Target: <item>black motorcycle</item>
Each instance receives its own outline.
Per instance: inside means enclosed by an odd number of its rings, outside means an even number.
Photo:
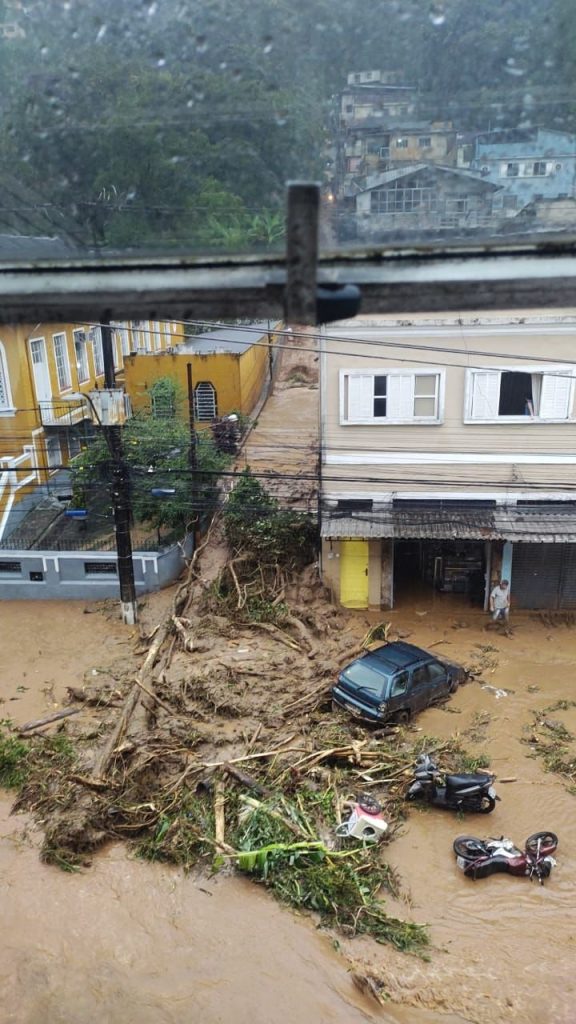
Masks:
[[[488,773],[443,774],[429,755],[425,753],[419,756],[415,766],[414,779],[407,792],[406,799],[412,801],[419,801],[453,810],[487,814],[494,810],[498,798],[493,787],[495,777]]]

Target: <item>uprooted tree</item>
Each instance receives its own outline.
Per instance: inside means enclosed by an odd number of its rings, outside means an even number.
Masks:
[[[279,503],[252,474],[249,468],[241,475],[224,509],[224,525],[226,538],[233,554],[222,571],[215,586],[216,601],[224,604],[228,613],[239,612],[251,621],[276,622],[286,618],[288,613],[284,601],[285,588],[290,575],[300,570],[314,560],[317,531],[316,523],[309,515],[280,507]]]
[[[259,558],[260,562],[269,562],[286,569],[299,569],[314,559],[317,530],[316,525],[308,514],[280,508],[278,501],[269,494],[248,468],[242,474],[225,507],[225,529],[227,540],[235,553],[242,551]]]

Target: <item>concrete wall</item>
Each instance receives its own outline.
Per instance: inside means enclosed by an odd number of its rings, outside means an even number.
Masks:
[[[49,600],[77,599],[94,600],[119,597],[119,586],[117,573],[111,569],[116,566],[117,559],[114,552],[73,551],[67,552],[1,550],[0,555],[0,600],[32,599]],[[137,595],[161,589],[176,580],[185,566],[184,554],[188,557],[192,552],[192,538],[188,537],[181,545],[174,545],[161,552],[135,552],[133,559]],[[110,567],[110,572],[93,575],[86,572],[86,563],[99,564],[104,567]],[[18,563],[11,572],[5,570],[11,563]]]

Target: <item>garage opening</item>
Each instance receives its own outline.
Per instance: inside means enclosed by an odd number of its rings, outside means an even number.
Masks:
[[[394,592],[397,600],[416,599],[430,593],[459,595],[463,603],[481,608],[484,606],[486,582],[486,554],[484,541],[407,540],[395,542],[394,559]]]

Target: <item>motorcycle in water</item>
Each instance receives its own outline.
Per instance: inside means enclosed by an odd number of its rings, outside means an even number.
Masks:
[[[558,846],[558,838],[553,832],[539,832],[530,836],[526,841],[524,850],[518,849],[510,839],[505,838],[484,840],[470,836],[461,836],[455,839],[453,845],[458,865],[466,876],[474,879],[483,878],[495,873],[504,872],[518,876],[527,876],[531,879],[536,878],[542,885],[556,863],[552,855]]]
[[[459,811],[486,813],[493,811],[499,798],[493,789],[494,776],[488,773],[441,774],[436,764],[428,754],[424,753],[419,756],[415,766],[414,779],[407,792],[406,799],[413,801],[419,800],[437,806]]]

